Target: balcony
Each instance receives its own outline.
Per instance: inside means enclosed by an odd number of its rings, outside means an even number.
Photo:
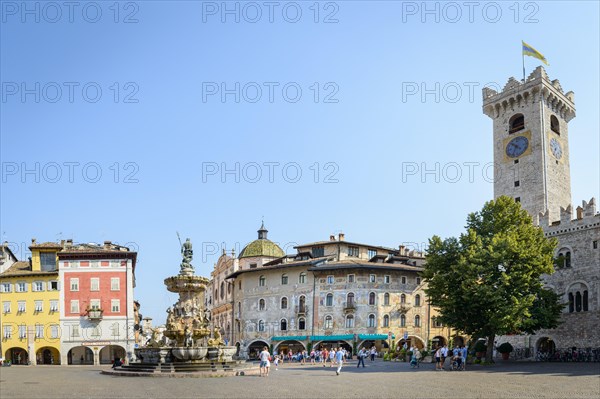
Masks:
[[[103,310],[98,308],[92,308],[87,310],[87,316],[89,320],[101,320],[103,316]]]
[[[356,303],[353,301],[348,301],[343,303],[343,308],[345,312],[351,312],[355,311],[356,307]]]
[[[298,316],[305,315],[308,313],[308,306],[306,305],[296,305],[295,308],[295,312]]]

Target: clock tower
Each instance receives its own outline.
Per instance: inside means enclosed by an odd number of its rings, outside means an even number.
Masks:
[[[560,208],[566,208],[571,205],[570,173],[568,139],[568,123],[575,117],[574,92],[564,93],[558,80],[550,80],[542,67],[537,67],[523,83],[511,77],[501,92],[488,88],[483,88],[483,112],[493,120],[494,166],[494,199],[505,194],[520,202],[523,208],[527,210],[536,222],[540,213],[549,212],[550,221],[560,220]]]

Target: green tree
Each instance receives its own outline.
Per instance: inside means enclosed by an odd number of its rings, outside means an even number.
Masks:
[[[502,196],[485,204],[481,211],[470,214],[467,219],[466,232],[455,238],[441,239],[437,235],[430,238],[425,270],[423,276],[428,285],[426,292],[432,305],[440,310],[440,320],[476,338],[480,337],[488,339],[486,361],[492,361],[495,336],[511,333],[531,333],[541,328],[553,328],[557,326],[562,306],[556,293],[543,288],[542,275],[554,273],[553,255],[557,240],[545,238],[541,228],[533,225],[531,217],[510,197]]]

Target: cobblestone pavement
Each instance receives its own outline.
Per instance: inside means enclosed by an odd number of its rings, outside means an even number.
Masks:
[[[489,366],[470,366],[467,371],[459,372],[446,371],[436,372],[432,364],[424,364],[418,369],[412,369],[405,363],[383,362],[377,359],[374,363],[368,362],[366,368],[356,369],[356,361],[346,363],[338,377],[334,368],[296,364],[280,366],[278,370],[272,369],[269,377],[248,376],[215,378],[174,378],[118,377],[102,375],[98,372],[109,366],[16,366],[0,368],[0,398],[221,398],[312,398],[462,398],[600,398],[600,363],[506,363]]]

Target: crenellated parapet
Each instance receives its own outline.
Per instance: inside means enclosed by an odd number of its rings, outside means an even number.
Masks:
[[[539,213],[538,217],[539,225],[543,228],[547,235],[555,235],[583,229],[600,227],[600,215],[597,211],[595,198],[591,198],[588,202],[582,200],[582,205],[577,207],[574,216],[572,205],[565,208],[561,207],[560,212],[560,220],[550,220],[549,211]]]
[[[488,116],[493,119],[503,116],[508,113],[512,114],[517,109],[524,105],[530,104],[542,100],[547,107],[557,114],[567,122],[573,119],[575,115],[574,93],[570,91],[565,94],[558,79],[550,80],[544,68],[540,66],[534,70],[524,82],[511,77],[500,92],[488,87],[483,88],[483,112]]]

